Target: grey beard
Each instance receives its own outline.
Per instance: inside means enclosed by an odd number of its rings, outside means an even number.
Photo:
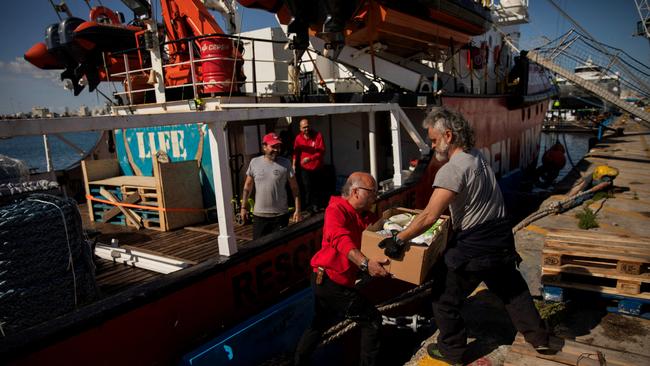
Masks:
[[[440,152],[436,151],[435,153],[435,157],[437,161],[442,163],[448,161],[448,152]]]

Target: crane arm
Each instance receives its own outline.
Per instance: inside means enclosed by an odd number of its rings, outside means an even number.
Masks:
[[[223,34],[224,32],[210,13],[200,0],[161,0],[162,15],[169,40],[170,41],[180,40],[184,38],[200,36],[210,34]],[[187,44],[183,43],[171,43],[169,46],[170,56],[177,58],[177,61],[183,61],[188,59]]]

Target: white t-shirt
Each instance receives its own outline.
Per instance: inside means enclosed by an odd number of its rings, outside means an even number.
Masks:
[[[480,152],[476,149],[472,149],[468,152],[461,151],[453,155],[449,161],[440,168],[435,177],[433,186],[447,189],[456,193],[456,197],[450,205],[450,209],[454,230],[465,230],[482,223],[499,218],[505,217],[506,213],[503,197],[492,169]]]

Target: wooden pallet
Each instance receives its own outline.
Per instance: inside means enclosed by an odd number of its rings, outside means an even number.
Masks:
[[[630,296],[646,299],[650,299],[650,238],[626,237],[619,237],[596,232],[561,230],[553,230],[547,235],[542,254],[542,284],[547,285],[587,290],[617,295]]]
[[[559,350],[555,355],[544,355],[537,353],[531,345],[526,343],[522,335],[518,334],[504,362],[505,366],[519,366],[523,365],[530,366],[551,366],[564,365],[599,366],[603,364],[599,361],[604,361],[606,365],[613,366],[650,365],[650,357],[642,355],[631,353],[621,350],[616,350],[559,338],[551,337],[550,345],[552,349]]]

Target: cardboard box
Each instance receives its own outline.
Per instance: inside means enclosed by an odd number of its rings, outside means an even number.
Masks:
[[[440,218],[444,220],[440,227],[430,246],[417,244],[407,243],[404,255],[401,259],[390,259],[390,263],[385,267],[395,278],[418,285],[423,283],[429,271],[440,256],[446,246],[449,227],[449,217],[444,215]],[[392,208],[383,212],[382,219],[369,226],[362,234],[361,250],[364,255],[371,259],[382,259],[386,257],[382,249],[378,247],[379,242],[385,238],[376,232],[382,229],[384,222],[391,216],[401,213],[408,213],[417,214],[422,211],[403,208]]]

